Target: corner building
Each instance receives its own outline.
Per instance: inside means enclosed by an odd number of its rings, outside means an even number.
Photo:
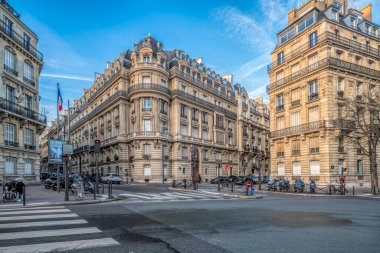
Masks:
[[[288,14],[288,26],[278,33],[278,43],[276,48],[272,53],[272,64],[268,66],[270,85],[266,88],[270,98],[271,121],[270,125],[271,133],[271,172],[274,177],[283,177],[293,180],[299,177],[308,182],[313,178],[320,186],[338,182],[340,173],[343,169],[348,184],[367,188],[370,184],[369,161],[356,146],[348,140],[347,134],[355,134],[355,126],[349,121],[344,120],[345,114],[344,109],[345,99],[349,97],[359,99],[364,91],[380,84],[380,48],[379,25],[372,22],[372,6],[368,5],[361,10],[349,9],[347,0],[330,0],[320,1],[312,0],[306,2],[297,9],[291,10]]]
[[[40,165],[40,152],[38,142],[39,136],[46,126],[46,116],[39,114],[39,108],[40,97],[39,94],[39,76],[43,66],[43,54],[37,50],[38,36],[20,20],[20,15],[5,1],[1,1],[0,5],[0,76],[0,179],[7,181],[19,177],[30,183],[39,181]]]
[[[195,177],[201,177],[204,182],[218,175],[243,175],[242,146],[239,143],[238,135],[242,133],[243,125],[238,122],[240,103],[249,117],[249,109],[256,115],[254,121],[261,121],[263,141],[259,144],[265,147],[264,136],[268,133],[269,123],[268,110],[261,100],[254,102],[250,100],[247,93],[238,85],[232,86],[232,75],[221,76],[205,66],[201,58],[192,59],[182,50],[165,51],[162,44],[149,35],[135,45],[133,50],[128,50],[117,59],[107,64],[104,74],[97,74],[94,84],[90,89],[86,89],[83,96],[74,102],[73,112],[70,117],[70,137],[75,149],[72,161],[72,171],[95,173],[95,156],[93,146],[95,139],[101,139],[101,150],[99,166],[100,174],[117,173],[125,180],[132,178],[136,181],[144,182],[159,182],[173,180],[190,179],[192,171],[191,165],[193,160]],[[225,170],[225,165],[229,165],[229,171]],[[252,104],[252,108],[248,108],[248,103]],[[264,116],[267,126],[264,128]],[[252,118],[251,125],[255,124]]]

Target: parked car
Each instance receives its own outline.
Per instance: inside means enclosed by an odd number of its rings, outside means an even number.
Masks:
[[[110,181],[111,179],[112,183],[115,183],[119,184],[121,183],[121,179],[119,175],[115,173],[106,173],[105,175],[101,177],[101,181],[104,183],[107,183],[109,179]]]
[[[47,172],[42,172],[40,175],[40,180],[45,180],[49,178],[52,174],[53,173]]]
[[[236,184],[240,185],[244,185],[248,179],[248,177],[240,176],[238,176],[235,182]]]
[[[218,176],[220,177],[217,177],[211,180],[210,181],[211,184],[217,184],[219,180],[221,184],[223,182],[225,182],[223,181],[228,180],[228,178],[223,176]]]
[[[236,176],[229,176],[228,179],[229,182],[236,182],[236,181],[238,177]]]

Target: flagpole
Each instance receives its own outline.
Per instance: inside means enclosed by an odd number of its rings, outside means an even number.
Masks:
[[[59,83],[57,83],[57,140],[59,141],[60,136],[59,135]],[[57,167],[57,191],[59,194],[60,190],[60,165],[58,162]]]

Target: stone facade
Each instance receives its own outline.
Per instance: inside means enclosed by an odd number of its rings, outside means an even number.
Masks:
[[[190,179],[192,175],[192,160],[195,177],[201,177],[204,182],[218,175],[241,175],[260,165],[253,159],[260,153],[265,153],[265,148],[270,148],[266,143],[269,127],[269,111],[261,99],[251,100],[244,88],[237,84],[233,85],[232,75],[221,76],[205,66],[200,58],[192,59],[182,50],[165,51],[162,44],[149,35],[134,46],[134,50],[128,50],[112,62],[108,62],[104,74],[98,74],[92,87],[85,90],[81,99],[75,100],[70,122],[71,142],[74,146],[74,154],[71,163],[73,171],[94,173],[95,161],[93,146],[95,138],[101,140],[101,150],[99,167],[100,173],[117,172],[123,179],[132,178],[136,181],[160,182],[173,180]],[[268,173],[268,161],[262,156],[261,168]],[[229,171],[225,170],[225,165],[229,165]],[[241,145],[244,139],[246,146]]]
[[[32,32],[20,19],[20,15],[5,1],[1,1],[0,6],[0,14],[3,18],[0,22],[0,66],[2,66],[0,71],[0,177],[4,180],[9,180],[13,178],[20,177],[29,182],[35,182],[39,181],[40,166],[40,153],[38,144],[39,135],[43,130],[46,125],[46,117],[39,113],[39,75],[43,66],[43,55],[36,49],[38,40],[37,35]]]
[[[345,120],[344,104],[346,98],[359,97],[371,85],[380,85],[380,47],[379,26],[371,22],[371,4],[359,11],[348,8],[348,0],[332,0],[320,1],[312,0],[307,2],[302,6],[289,12],[288,17],[288,27],[278,33],[278,45],[272,53],[272,63],[268,68],[270,79],[270,84],[267,88],[270,99],[271,120],[270,124],[271,134],[271,172],[274,177],[284,177],[291,180],[300,177],[307,182],[311,179],[315,179],[320,186],[338,182],[342,169],[349,185],[355,185],[359,187],[366,187],[370,185],[369,161],[346,136],[353,133],[354,127],[349,121]]]

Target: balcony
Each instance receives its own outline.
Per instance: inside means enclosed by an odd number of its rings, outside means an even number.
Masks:
[[[23,77],[24,82],[34,87],[35,86],[35,82],[32,80],[24,76]]]
[[[296,101],[291,101],[291,106],[294,107],[299,106],[301,104],[300,101],[301,100],[294,100]]]
[[[314,154],[319,153],[319,147],[313,147],[315,148],[310,148],[309,151],[310,154]]]
[[[0,98],[0,109],[6,110],[12,113],[28,118],[32,120],[37,121],[42,124],[46,125],[47,121],[46,116],[33,111],[29,108],[23,107],[9,100],[2,98]]]
[[[200,105],[213,110],[218,111],[225,114],[225,115],[235,119],[237,118],[237,114],[236,113],[224,108],[220,106],[215,105],[211,103],[197,97],[187,93],[181,90],[175,89],[177,90],[172,91],[172,95],[174,96],[178,96],[196,103]]]
[[[152,110],[152,108],[142,108],[142,112],[151,112]]]
[[[337,128],[347,130],[355,130],[356,128],[356,123],[353,121],[342,119],[336,119],[338,120],[334,120],[333,123],[334,128]]]
[[[213,94],[214,94],[224,99],[225,99],[234,104],[237,105],[237,101],[235,97],[230,96],[226,93],[216,90],[210,85],[202,81],[201,79],[195,78],[189,74],[184,72],[180,70],[176,67],[172,67],[169,71],[170,75],[172,76],[176,75],[181,77],[187,80],[188,81],[193,83],[199,87],[200,87],[207,90]]]
[[[380,71],[349,62],[341,60],[331,57],[327,57],[311,65],[283,78],[279,80],[274,82],[267,86],[267,91],[268,93],[275,89],[283,86],[298,79],[303,77],[311,73],[322,69],[327,67],[336,69],[340,70],[349,71],[353,73],[358,74],[365,76],[369,76],[375,78],[380,79]]]
[[[186,119],[187,121],[187,115],[183,114],[182,114],[179,116],[183,119]]]
[[[171,90],[166,87],[160,84],[148,83],[141,83],[139,84],[131,85],[128,89],[127,93],[130,95],[135,92],[142,91],[146,92],[149,91],[157,91],[165,94],[170,96],[171,94]]]
[[[196,118],[192,117],[192,123],[193,123],[197,124],[198,122],[198,118]]]
[[[299,156],[300,154],[300,150],[292,150],[292,155],[295,156]]]
[[[344,153],[344,147],[340,146],[338,148],[338,152],[340,153]]]
[[[17,147],[19,146],[19,143],[17,142],[6,140],[4,142],[6,146]]]
[[[317,100],[319,98],[319,94],[317,93],[314,93],[310,94],[308,98],[309,102]]]
[[[284,105],[278,105],[276,108],[276,112],[283,112],[284,110]]]
[[[12,29],[8,28],[10,27],[6,25],[3,20],[0,20],[0,31],[5,34],[10,38],[16,43],[24,49],[35,57],[40,61],[42,62],[43,60],[43,54],[39,51],[33,46],[26,42],[23,37]]]
[[[18,72],[16,70],[9,66],[5,64],[4,65],[4,70],[10,73],[15,76],[18,76]]]
[[[309,123],[308,123],[292,127],[285,128],[280,130],[274,131],[271,134],[271,138],[276,138],[284,136],[300,134],[301,133],[319,130],[320,128],[325,127],[326,127],[326,122],[324,121],[317,121]]]
[[[24,144],[24,147],[25,149],[36,150],[36,146],[34,145]]]

